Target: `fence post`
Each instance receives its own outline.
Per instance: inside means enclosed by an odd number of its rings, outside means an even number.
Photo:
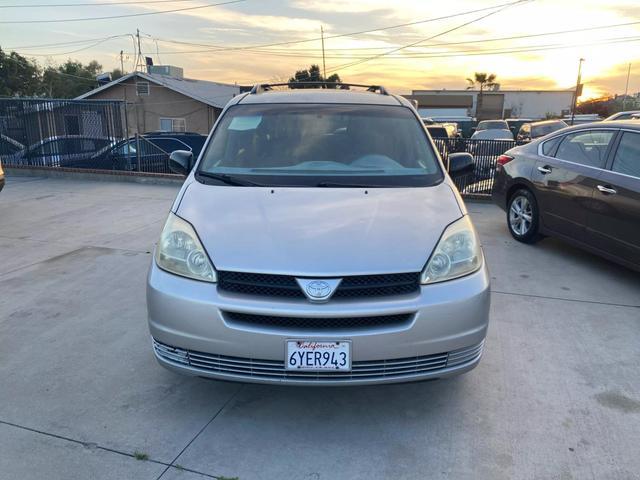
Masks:
[[[136,131],[136,157],[137,161],[136,170],[139,172],[141,169],[141,164],[140,145],[139,135]]]

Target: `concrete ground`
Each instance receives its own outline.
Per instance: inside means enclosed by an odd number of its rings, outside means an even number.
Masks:
[[[623,479],[640,478],[640,275],[550,238],[532,247],[515,243],[507,233],[503,213],[490,204],[470,203],[469,208],[480,233],[493,278],[492,316],[485,354],[479,368],[461,377],[434,382],[362,388],[296,388],[233,384],[174,375],[155,364],[146,325],[145,276],[153,246],[178,187],[10,176],[0,196],[0,479],[198,479],[216,477],[251,479]]]

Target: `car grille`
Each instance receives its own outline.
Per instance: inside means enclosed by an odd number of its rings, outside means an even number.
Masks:
[[[228,322],[269,327],[276,327],[313,330],[325,329],[338,330],[378,327],[384,327],[406,325],[410,323],[414,315],[413,313],[356,317],[298,317],[263,315],[224,311],[223,313],[225,318]]]
[[[410,273],[349,276],[343,277],[336,291],[331,298],[352,298],[393,296],[414,293],[419,290],[420,282],[420,273],[415,271]],[[295,276],[225,271],[218,271],[218,288],[223,291],[246,294],[256,296],[302,298],[306,298],[299,286]]]
[[[304,372],[286,370],[283,361],[253,359],[204,353],[173,347],[159,342],[154,339],[153,346],[157,355],[164,360],[174,364],[191,367],[206,372],[258,379],[275,380],[279,379],[313,381],[333,380],[337,381],[368,380],[409,377],[419,374],[436,373],[441,370],[461,365],[475,360],[481,355],[484,342],[466,348],[445,353],[386,360],[358,361],[352,363],[352,371],[334,371]]]

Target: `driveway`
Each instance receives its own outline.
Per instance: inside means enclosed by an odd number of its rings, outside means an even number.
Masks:
[[[145,277],[152,249],[178,187],[10,176],[0,196],[0,479],[201,479],[205,478],[280,479],[631,479],[640,478],[640,275],[549,238],[533,247],[515,243],[507,233],[503,213],[490,203],[467,204],[482,239],[493,280],[492,316],[485,354],[479,368],[458,378],[424,383],[358,388],[299,388],[234,384],[175,375],[155,364],[146,324]]]

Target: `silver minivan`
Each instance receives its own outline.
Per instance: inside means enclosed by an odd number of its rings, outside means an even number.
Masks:
[[[489,278],[479,239],[451,177],[468,173],[475,165],[468,153],[449,154],[446,168],[412,104],[380,87],[298,88],[290,84],[278,87],[261,85],[232,99],[221,114],[197,160],[188,152],[172,152],[171,169],[187,175],[162,231],[149,272],[147,294],[149,324],[155,355],[160,364],[179,373],[236,381],[304,385],[378,384],[448,377],[473,369],[481,358],[488,322],[490,301]]]

